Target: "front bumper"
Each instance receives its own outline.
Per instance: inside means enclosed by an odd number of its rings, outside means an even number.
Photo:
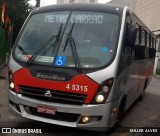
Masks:
[[[90,130],[103,131],[108,130],[110,122],[111,114],[112,103],[109,103],[97,105],[76,105],[64,104],[60,104],[56,103],[48,102],[37,100],[20,95],[22,94],[17,94],[9,90],[8,89],[9,105],[9,111],[14,114],[20,116],[30,119],[31,119],[48,123],[65,126],[71,127],[75,127]],[[60,112],[62,116],[66,114],[74,114],[79,115],[77,119],[76,120],[71,122],[69,121],[48,118],[32,114],[27,112],[26,107],[31,107],[36,108],[38,104],[39,105],[44,105],[51,106],[56,108],[56,112]],[[100,117],[102,118],[98,120],[96,120],[94,119],[88,123],[82,124],[84,123],[80,123],[81,116]]]

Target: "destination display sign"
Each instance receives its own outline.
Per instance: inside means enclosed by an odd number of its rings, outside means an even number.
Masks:
[[[103,22],[103,16],[101,15],[96,15],[90,14],[90,15],[88,14],[86,15],[72,15],[70,19],[71,24],[72,23],[76,22],[75,23],[93,24],[102,24]],[[69,15],[45,15],[45,22],[48,23],[66,23],[68,16]]]

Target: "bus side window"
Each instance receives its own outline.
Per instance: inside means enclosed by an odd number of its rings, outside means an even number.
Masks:
[[[154,48],[154,38],[152,36],[152,48]]]
[[[136,40],[137,30],[135,25],[133,24],[132,23],[130,16],[127,16],[127,18],[126,22],[127,20],[126,25],[126,44],[125,42],[126,46],[130,47],[134,47]]]
[[[150,35],[147,31],[146,35],[147,33],[147,37],[145,38],[147,38],[147,42],[146,47],[148,47],[149,49],[150,45]]]
[[[141,46],[145,46],[145,42],[146,44],[145,39],[145,31],[142,27],[141,32]]]
[[[135,59],[145,59],[146,57],[145,58],[146,54],[145,56],[146,52],[146,46],[145,48],[146,42],[146,34],[144,33],[146,33],[144,29],[141,27],[140,31],[141,35],[141,43],[136,46],[135,49]]]
[[[137,31],[135,26],[133,22],[134,22],[134,20],[133,15],[128,12],[126,18],[126,25],[125,29],[126,27],[125,32],[123,45],[122,60],[120,60],[124,62],[121,62],[125,64],[121,67],[124,67],[121,69],[123,69],[127,66],[131,64],[133,59],[133,49],[135,45],[136,37],[136,35]]]
[[[155,53],[156,51],[153,45],[154,44],[153,40],[154,42],[152,35],[150,35],[150,44],[149,53],[149,57],[150,59],[155,58]]]
[[[140,45],[140,41],[141,43],[140,38],[140,27],[137,23],[136,25],[136,29],[137,33],[136,35],[135,46],[136,46]]]
[[[154,41],[154,48],[157,49],[157,45],[155,44],[157,44],[156,41],[157,43],[156,39],[154,39],[155,43]]]
[[[139,49],[141,45],[141,26],[137,24],[136,25],[137,33],[135,45],[134,52],[134,59],[139,59],[140,51]]]

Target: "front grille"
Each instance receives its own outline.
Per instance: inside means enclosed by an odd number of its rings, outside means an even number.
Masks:
[[[45,94],[47,93],[48,89],[36,88],[32,87],[20,86],[19,88],[20,92],[22,95],[27,97],[32,98],[39,100],[50,102],[62,103],[67,104],[75,104],[77,105],[84,104],[85,100],[87,96],[82,94],[68,93],[68,92],[53,90],[49,90],[51,94],[51,97],[46,97]]]
[[[57,120],[62,121],[72,122],[76,122],[80,115],[78,114],[68,113],[58,112],[57,111],[55,115],[45,114],[47,113],[41,113],[37,112],[37,108],[25,106],[25,109],[28,114],[31,114],[35,116],[42,117],[44,118]]]

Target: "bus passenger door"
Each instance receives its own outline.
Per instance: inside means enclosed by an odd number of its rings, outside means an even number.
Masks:
[[[137,31],[135,23],[134,17],[131,12],[130,14],[129,11],[126,17],[126,28],[125,32],[123,48],[122,55],[125,65],[124,70],[126,77],[127,80],[125,86],[125,90],[127,93],[127,98],[126,109],[130,108],[129,107],[135,100],[138,96],[139,95],[138,91],[139,87],[138,80],[139,82],[139,77],[137,76],[138,70],[138,68],[134,60],[134,51],[135,43],[136,39]]]

